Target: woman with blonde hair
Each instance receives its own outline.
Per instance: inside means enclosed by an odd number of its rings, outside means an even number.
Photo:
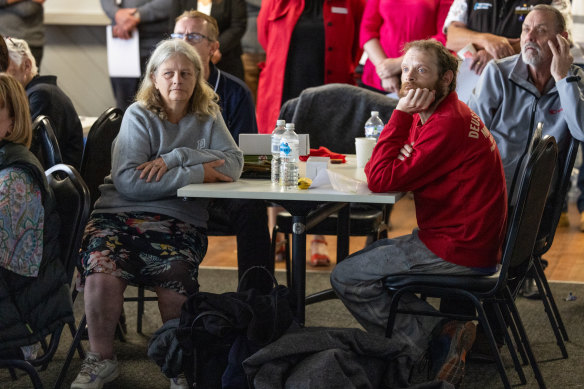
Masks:
[[[198,267],[206,252],[207,200],[201,199],[185,202],[176,196],[177,189],[187,184],[235,180],[239,178],[243,164],[243,157],[226,127],[219,110],[215,93],[204,81],[201,62],[194,48],[182,40],[166,40],[159,44],[148,62],[145,75],[134,103],[126,110],[119,133],[112,147],[112,171],[100,188],[101,193],[86,229],[82,244],[81,265],[83,269],[85,310],[87,318],[90,350],[71,388],[97,388],[117,378],[119,370],[113,347],[115,329],[122,307],[124,290],[128,284],[147,286],[157,293],[160,313],[163,322],[180,317],[180,309],[187,296],[198,291]],[[171,379],[171,388],[186,387],[186,383]]]
[[[39,342],[52,329],[66,321],[74,321],[66,274],[61,261],[58,237],[59,223],[54,196],[48,184],[41,164],[28,149],[32,136],[32,130],[27,97],[21,84],[10,75],[0,72],[0,227],[0,297],[0,353],[0,357],[34,359],[40,346]]]

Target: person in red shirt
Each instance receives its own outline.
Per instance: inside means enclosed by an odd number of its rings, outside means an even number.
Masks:
[[[483,275],[495,272],[500,260],[507,219],[507,198],[503,167],[495,140],[477,115],[459,100],[455,91],[458,60],[437,41],[412,41],[404,49],[405,53],[401,67],[402,76],[399,102],[381,136],[365,169],[369,187],[374,192],[411,191],[414,195],[418,227],[410,235],[378,241],[340,262],[331,273],[331,283],[338,296],[367,331],[384,335],[391,300],[382,284],[383,278],[391,274],[418,273],[465,275]],[[476,328],[472,322],[447,322],[440,329],[440,318],[399,315],[394,328],[394,338],[404,342],[406,353],[415,362],[426,350],[432,333],[446,337],[448,346],[435,365],[435,377],[457,385],[462,378],[459,374],[467,352],[473,344]],[[400,300],[404,306],[418,310],[435,310],[428,303],[411,295]],[[450,345],[459,342],[455,348]]]
[[[259,133],[267,134],[273,131],[282,105],[288,100],[297,97],[305,88],[333,83],[355,84],[355,70],[362,53],[358,42],[359,28],[366,0],[263,0],[257,20],[257,29],[258,41],[266,51],[266,60],[260,73],[256,111]]]

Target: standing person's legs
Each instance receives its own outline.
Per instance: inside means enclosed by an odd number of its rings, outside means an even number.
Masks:
[[[210,218],[209,223],[210,232],[213,228],[213,224],[222,219],[221,212],[228,217],[224,222],[229,223],[229,228],[236,234],[237,244],[238,278],[242,276],[246,270],[254,266],[263,266],[273,273],[274,265],[270,251],[270,238],[265,200],[232,199],[215,199],[209,207]],[[265,284],[268,280],[259,273],[256,273],[246,280],[248,286],[259,288],[272,287]],[[255,279],[252,277],[260,277]]]
[[[112,77],[110,80],[112,86],[113,92],[116,102],[116,106],[124,111],[133,103],[135,96],[139,86],[140,80],[139,78],[131,78]]]
[[[447,262],[433,254],[419,239],[415,230],[412,234],[397,238],[381,240],[350,256],[336,266],[331,275],[331,283],[338,296],[366,330],[384,336],[391,302],[391,298],[383,284],[383,278],[390,275],[407,273],[418,274],[430,273],[441,274],[474,275],[479,273],[472,269]],[[394,329],[394,338],[410,347],[413,359],[420,356],[426,349],[433,329],[440,322],[440,318],[435,317],[407,315],[399,314]],[[409,309],[435,311],[431,305],[411,294],[405,294],[400,301],[400,307]]]
[[[259,67],[259,63],[265,62],[265,54],[261,53],[246,53],[244,52],[241,56],[244,68],[244,73],[245,82],[250,89],[253,97],[254,103],[256,102],[259,77],[260,70]]]

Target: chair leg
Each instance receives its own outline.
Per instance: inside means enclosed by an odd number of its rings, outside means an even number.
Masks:
[[[510,316],[506,310],[506,315],[503,314],[501,310],[502,307],[498,304],[494,304],[495,311],[500,328],[505,328],[505,342],[512,359],[515,369],[520,379],[521,384],[525,385],[527,381],[519,360],[516,349],[523,350],[521,343],[518,340],[520,339],[516,335],[516,327],[514,322],[510,319],[504,319],[509,316]],[[506,327],[509,327],[513,333],[515,341],[515,346],[511,338]],[[505,305],[502,306],[505,308]]]
[[[536,379],[538,383],[540,388],[546,388],[544,380],[534,355],[526,332],[522,322],[518,311],[513,300],[512,295],[508,287],[504,289],[505,298],[507,306],[511,313],[518,330],[524,347],[527,354],[528,358]]]
[[[72,344],[71,345],[66,356],[64,363],[59,373],[59,375],[55,384],[54,389],[59,389],[63,382],[67,373],[70,364],[76,349],[80,348],[81,339],[86,327],[86,317],[84,314],[83,316],[73,338]]]
[[[9,367],[9,372],[12,380],[14,381],[18,379],[18,378],[14,369],[15,368]]]
[[[534,265],[536,272],[537,277],[541,282],[546,294],[544,294],[540,288],[540,294],[546,297],[553,312],[553,315],[557,324],[557,326],[561,332],[563,337],[565,341],[569,341],[568,335],[559,311],[556,304],[548,282],[547,281],[541,261],[541,258],[537,257],[534,261]],[[548,312],[548,317],[550,317],[550,323],[552,318]],[[567,358],[567,354],[565,357]]]
[[[140,285],[138,288],[138,296],[137,305],[138,303],[137,312],[137,333],[142,334],[142,322],[144,311],[144,287]]]
[[[27,361],[23,360],[10,360],[9,364],[1,363],[0,367],[9,369],[11,373],[11,376],[16,377],[14,369],[18,369],[24,371],[29,377],[35,389],[43,389],[44,387],[40,378],[37,371],[33,365]]]
[[[505,319],[505,323],[509,323],[509,328],[511,331],[515,342],[515,346],[521,357],[522,363],[524,365],[528,365],[529,363],[525,349],[523,345],[516,325],[508,309],[505,309],[503,312]]]
[[[551,326],[553,331],[556,338],[556,342],[562,354],[563,358],[568,358],[568,354],[561,334],[559,328],[558,324],[555,320],[560,317],[555,315],[552,311],[551,304],[549,300],[550,295],[548,295],[543,285],[542,281],[541,276],[537,270],[537,265],[535,265],[536,269],[535,274],[535,281],[541,296],[544,305],[544,309],[548,317]]]
[[[481,325],[489,342],[491,348],[491,352],[495,357],[496,366],[500,376],[503,384],[506,389],[512,389],[507,375],[495,340],[494,335],[487,316],[482,305],[478,299],[474,296],[469,293],[467,296],[473,303],[477,312],[479,322]],[[500,312],[497,307],[495,303],[495,309],[499,314]]]
[[[85,353],[82,344],[79,342],[77,349],[80,359],[85,359]],[[75,327],[73,322],[69,322],[68,324],[71,334],[72,338],[74,338],[76,334],[77,329]]]

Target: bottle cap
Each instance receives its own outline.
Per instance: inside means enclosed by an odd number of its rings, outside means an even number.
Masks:
[[[284,125],[286,124],[285,120],[279,119],[278,119],[276,124],[277,126]]]
[[[291,128],[289,129],[294,129],[295,127],[294,123],[286,123],[285,128],[287,129]]]
[[[377,111],[371,111],[371,115],[374,116],[378,116],[379,114],[379,112]]]

